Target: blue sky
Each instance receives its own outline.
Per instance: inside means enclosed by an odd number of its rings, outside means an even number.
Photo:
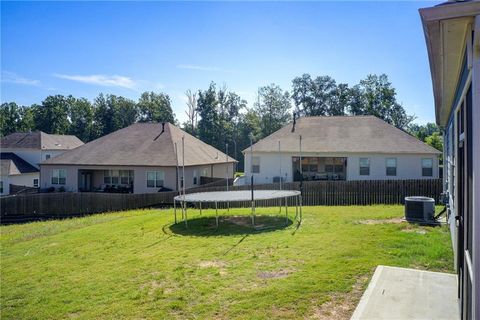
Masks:
[[[306,73],[313,75],[330,75],[338,81],[353,85],[370,73],[386,73],[397,90],[398,99],[410,113],[415,114],[419,123],[434,122],[433,96],[426,49],[418,8],[431,6],[439,2],[223,2],[44,2],[1,2],[1,102],[12,101],[22,104],[40,103],[47,95],[61,94],[87,98],[91,100],[101,92],[122,95],[136,100],[142,91],[162,91],[171,96],[175,113],[182,122],[185,118],[184,91],[206,89],[212,80],[238,93],[252,105],[259,86],[275,83],[289,91],[293,77]]]

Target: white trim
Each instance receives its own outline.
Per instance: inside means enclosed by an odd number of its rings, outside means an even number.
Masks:
[[[464,255],[468,273],[469,274],[469,278],[472,285],[474,284],[473,279],[474,275],[470,253],[468,250],[464,250]]]
[[[473,178],[472,185],[472,193],[473,197],[472,202],[472,228],[473,232],[472,237],[472,248],[473,258],[472,265],[473,273],[472,298],[473,310],[472,319],[480,318],[480,303],[478,302],[480,293],[480,283],[479,279],[480,265],[480,189],[480,160],[477,156],[472,163]],[[472,69],[472,137],[477,137],[472,140],[472,155],[480,154],[480,13],[478,13],[472,26],[474,30],[474,44],[472,47],[473,54]]]

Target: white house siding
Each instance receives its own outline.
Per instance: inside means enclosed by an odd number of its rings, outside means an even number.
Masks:
[[[253,152],[253,157],[260,157],[260,173],[253,173],[254,179],[254,183],[259,184],[272,183],[274,177],[279,177],[281,173],[281,176],[285,179],[283,180],[289,182],[293,181],[292,168],[292,157],[297,156],[292,153],[257,153]],[[245,175],[249,178],[251,175],[251,161],[250,152],[245,152]],[[281,172],[279,171],[281,166]]]
[[[232,178],[234,174],[233,169],[234,171],[234,165],[233,163],[225,164],[227,163],[223,163],[221,164],[217,164],[213,166],[212,167],[212,172],[210,176],[211,177],[227,178],[226,177],[228,171],[228,178]]]
[[[302,153],[302,157],[342,157],[347,158],[347,167],[346,180],[376,180],[399,179],[435,179],[439,177],[438,168],[438,156],[433,154],[427,154],[423,155],[419,154],[412,155],[404,154],[351,154],[329,153]],[[301,153],[276,153],[254,152],[252,156],[260,158],[260,173],[253,173],[255,184],[272,183],[274,177],[280,176],[280,166],[282,175],[286,182],[293,182],[292,161],[292,157],[299,157]],[[432,177],[422,177],[422,158],[429,158],[433,159],[433,173]],[[397,176],[386,176],[386,158],[397,158]],[[366,176],[360,176],[359,171],[359,158],[370,158],[370,175]],[[251,177],[250,152],[245,151],[245,176]]]
[[[430,154],[421,155],[391,154],[361,154],[348,156],[347,164],[347,180],[368,180],[413,179],[439,179],[438,160],[438,156]],[[397,158],[397,176],[386,176],[386,158]],[[433,160],[432,177],[426,177],[422,176],[422,158],[429,158]],[[366,176],[359,174],[359,158],[370,158],[370,175]]]
[[[37,172],[35,173],[29,173],[17,175],[12,175],[8,178],[10,178],[10,184],[14,185],[23,186],[33,187],[33,180],[35,179],[39,179],[39,173]]]
[[[2,148],[1,152],[10,152],[14,153],[19,157],[31,164],[37,168],[39,168],[39,163],[47,159],[48,154],[52,158],[61,154],[69,150],[40,150],[28,149],[6,148]]]
[[[78,192],[78,186],[79,170],[94,170],[93,179],[93,186],[99,186],[103,184],[103,170],[134,170],[134,193],[153,193],[158,191],[158,188],[147,188],[147,171],[164,171],[164,187],[174,190],[177,190],[176,167],[156,167],[112,166],[82,166],[60,165],[41,165],[40,172],[40,184],[41,188],[53,187],[58,188],[63,185],[51,185],[53,169],[66,169],[66,184],[62,186],[67,190],[65,191]],[[209,165],[185,167],[185,187],[189,188],[200,185],[200,176],[206,173],[210,176],[224,178],[226,170],[226,164],[217,164],[212,166]],[[233,164],[229,164],[230,177],[233,177]],[[179,180],[182,176],[182,168],[179,166]],[[194,179],[194,173],[197,177],[197,185],[193,185]]]
[[[9,176],[0,176],[0,181],[4,182],[3,183],[3,192],[0,193],[0,195],[7,195],[9,194],[9,190],[10,178]]]
[[[6,195],[10,193],[10,184],[14,185],[32,187],[34,186],[33,181],[35,179],[39,179],[39,173],[37,172],[35,173],[30,173],[15,175],[5,176],[1,176],[0,179],[3,183],[3,193],[0,194],[2,195]]]

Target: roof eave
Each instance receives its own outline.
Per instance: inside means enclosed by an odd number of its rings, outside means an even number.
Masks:
[[[473,17],[480,14],[480,2],[476,1],[468,2],[455,3],[438,6],[419,9],[423,27],[429,60],[435,104],[436,123],[441,126],[444,126],[448,120],[453,99],[455,88],[447,87],[447,82],[452,80],[456,83],[461,71],[461,62],[453,61],[451,57],[462,57],[465,41],[465,36],[457,39],[463,44],[444,47],[445,38],[449,33],[444,34],[442,23],[448,20],[459,19],[466,18]],[[445,66],[451,67],[447,71],[447,75],[444,74]],[[466,25],[470,22],[466,19],[462,22]]]

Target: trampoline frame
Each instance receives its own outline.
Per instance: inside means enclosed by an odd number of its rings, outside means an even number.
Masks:
[[[255,192],[248,190],[240,190],[236,191],[225,191],[203,192],[179,195],[174,198],[174,214],[175,224],[178,224],[177,213],[177,201],[180,203],[182,211],[182,219],[186,228],[188,228],[187,203],[199,204],[200,215],[202,215],[202,203],[215,203],[215,211],[216,227],[219,227],[218,203],[226,203],[228,212],[230,208],[230,202],[238,202],[251,201],[251,215],[252,226],[255,227],[255,207],[256,201],[267,200],[272,200],[279,199],[279,213],[282,214],[282,207],[285,207],[285,225],[287,225],[289,220],[288,211],[288,198],[294,198],[295,210],[295,214],[294,221],[296,221],[300,224],[302,220],[302,195],[300,191],[294,190],[254,190],[258,192],[264,192],[269,191],[273,193],[281,191],[283,195],[275,197],[263,198],[254,198]],[[204,194],[211,194],[213,193],[226,194],[239,191],[244,191],[250,193],[251,191],[251,198],[249,199],[244,198],[235,200],[229,199],[217,199],[207,200],[197,199],[189,200],[188,196]]]

